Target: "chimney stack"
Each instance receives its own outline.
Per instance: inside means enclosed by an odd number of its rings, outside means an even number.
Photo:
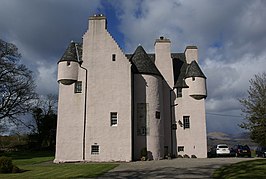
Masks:
[[[187,46],[185,50],[185,55],[187,63],[189,64],[193,61],[196,60],[194,61],[198,62],[198,50],[197,46]]]
[[[103,14],[98,14],[96,15],[96,14],[90,17],[89,18],[89,29],[90,31],[94,31],[99,32],[103,30],[106,30],[107,27],[106,18]]]
[[[169,86],[173,86],[173,73],[171,69],[173,69],[172,65],[171,50],[171,41],[168,39],[162,36],[158,39],[156,39],[155,44],[155,63],[157,67],[167,82]]]

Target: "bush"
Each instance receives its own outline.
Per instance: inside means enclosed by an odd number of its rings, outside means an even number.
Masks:
[[[191,158],[186,154],[182,157],[185,158]]]
[[[3,156],[1,157],[0,158],[0,173],[16,173],[20,172],[20,169],[14,165],[12,163],[12,159],[8,157]]]
[[[183,158],[183,156],[182,155],[178,155],[177,158]]]
[[[196,155],[191,155],[191,158],[197,158]]]

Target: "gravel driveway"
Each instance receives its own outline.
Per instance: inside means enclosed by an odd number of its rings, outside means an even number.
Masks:
[[[115,169],[111,170],[103,176],[98,178],[117,178],[119,179],[130,178],[138,179],[143,178],[211,178],[212,174],[214,170],[224,165],[235,163],[242,161],[252,160],[255,158],[217,158],[195,159],[191,159],[179,158],[171,160],[149,161],[143,161],[145,162],[140,161],[127,163],[122,163],[117,167]]]

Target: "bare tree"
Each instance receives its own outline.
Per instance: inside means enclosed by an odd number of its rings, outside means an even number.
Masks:
[[[34,129],[33,134],[30,135],[30,139],[34,141],[35,139],[35,145],[36,143],[35,149],[38,145],[39,148],[47,148],[54,149],[55,145],[56,135],[57,113],[57,97],[58,96],[49,94],[50,95],[40,97],[35,107],[33,108],[32,113],[34,120],[36,124],[35,131]]]
[[[247,97],[240,100],[240,102],[243,106],[242,111],[243,112],[245,116],[246,122],[244,122],[239,126],[250,131],[251,139],[252,139],[257,143],[263,146],[266,146],[266,73],[262,73],[262,74],[255,75],[253,79],[250,80],[250,86],[248,91],[248,95]]]
[[[17,48],[14,44],[8,43],[0,39],[0,121],[6,119],[16,124],[24,122],[17,117],[19,116],[28,113],[31,109],[37,96],[35,92],[35,85],[32,73],[25,65],[19,63],[19,59],[21,56],[18,52]]]

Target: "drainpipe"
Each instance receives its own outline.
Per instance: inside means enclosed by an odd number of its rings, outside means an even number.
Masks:
[[[170,118],[171,122],[170,123],[171,137],[171,155],[173,155],[173,133],[172,124],[173,126],[172,108],[178,105],[179,104],[172,104],[172,92],[174,92],[174,89],[170,89]]]
[[[84,124],[83,131],[83,140],[82,147],[83,145],[82,152],[82,158],[84,162],[85,160],[85,155],[86,139],[86,130],[87,114],[87,85],[88,71],[85,67],[81,66],[83,61],[81,60],[80,60],[77,47],[77,45],[75,42],[75,47],[78,60],[79,64],[80,64],[80,68],[84,69],[85,71],[85,94],[84,99],[85,97],[84,106],[84,117],[83,126]]]

